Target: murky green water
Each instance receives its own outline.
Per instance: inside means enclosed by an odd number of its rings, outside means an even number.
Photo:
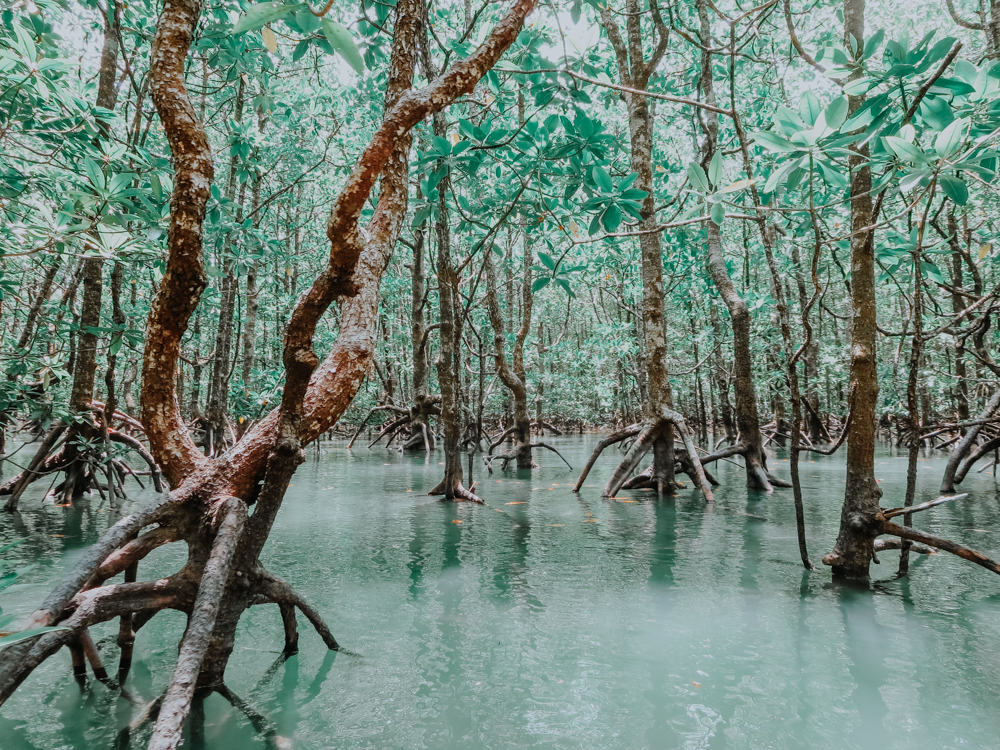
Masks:
[[[658,502],[646,492],[628,493],[631,501],[601,502],[598,491],[616,456],[602,458],[581,496],[570,492],[575,475],[544,455],[545,467],[533,473],[484,475],[479,489],[489,508],[444,503],[422,495],[440,479],[438,461],[362,449],[351,456],[338,444],[299,468],[268,549],[266,563],[315,603],[349,653],[333,654],[303,625],[300,655],[280,662],[281,628],[276,607],[257,607],[244,619],[228,674],[230,687],[267,717],[294,748],[836,748],[1000,748],[1000,578],[949,556],[915,559],[909,579],[894,578],[898,552],[884,553],[870,591],[832,585],[828,569],[809,575],[798,565],[791,494],[748,494],[738,468],[722,463],[717,504],[710,508],[690,489]],[[0,711],[0,748],[110,748],[135,708],[98,684],[81,692],[71,678],[65,652],[41,668]],[[38,492],[16,518],[0,514],[0,543],[28,534],[31,541],[3,558],[38,565],[26,580],[49,585],[115,516],[98,507],[66,509],[40,505]],[[993,476],[974,473],[962,489],[973,497],[920,515],[918,526],[1000,557],[1000,498]],[[842,497],[843,458],[836,456],[804,463],[810,549],[816,561],[833,545]],[[170,675],[184,616],[165,612],[139,633],[130,689],[148,701],[162,691]],[[185,745],[216,749],[266,747],[245,716],[216,695],[207,701],[204,736]],[[901,504],[906,458],[886,452],[877,464],[888,506]],[[45,595],[43,586],[3,594],[4,611],[29,612]],[[934,498],[944,461],[933,459],[919,464],[924,478],[917,500]],[[182,550],[160,550],[139,572],[147,576],[176,570]],[[577,469],[597,438],[553,439]],[[115,623],[95,632],[112,667],[116,662]],[[134,736],[131,747],[144,747],[149,730]]]

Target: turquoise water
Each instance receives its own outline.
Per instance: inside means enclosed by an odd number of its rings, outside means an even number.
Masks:
[[[690,488],[659,501],[648,492],[621,493],[630,501],[601,501],[599,494],[617,456],[607,452],[580,496],[570,492],[576,475],[545,454],[540,471],[483,475],[479,491],[489,507],[444,503],[423,494],[441,478],[437,457],[405,457],[383,450],[347,452],[337,442],[299,468],[265,555],[268,567],[290,581],[316,605],[347,652],[329,653],[300,617],[301,653],[281,662],[281,626],[276,607],[256,607],[244,619],[226,678],[232,690],[269,719],[282,744],[297,748],[777,748],[905,750],[1000,747],[1000,577],[950,556],[914,557],[909,578],[896,579],[897,552],[883,553],[869,589],[833,585],[828,569],[806,574],[799,564],[790,491],[748,494],[739,468],[722,463],[716,504],[710,507]],[[0,748],[114,748],[119,730],[135,717],[135,706],[95,682],[82,691],[71,678],[66,652],[40,668],[0,711]],[[39,490],[15,517],[0,514],[0,543],[25,535],[30,541],[2,558],[36,567],[24,580],[39,586],[5,593],[0,603],[7,612],[29,613],[87,543],[116,518],[96,497],[79,509],[42,505]],[[917,526],[1000,557],[997,484],[989,473],[972,475],[961,489],[972,497],[918,515]],[[817,562],[835,540],[843,489],[843,457],[807,457],[803,469],[810,551]],[[181,614],[164,612],[140,632],[128,688],[144,701],[155,698],[168,682],[184,622]],[[205,703],[204,729],[187,738],[186,747],[250,749],[270,745],[243,714],[215,695]],[[887,507],[902,504],[906,459],[884,450],[877,462]],[[164,549],[140,566],[140,577],[169,573],[179,566],[184,550]],[[550,438],[578,470],[597,438]],[[918,501],[935,498],[943,459],[922,460]],[[110,667],[117,663],[116,622],[93,630]],[[150,730],[139,729],[128,747],[144,747]],[[771,466],[787,477],[780,452]]]

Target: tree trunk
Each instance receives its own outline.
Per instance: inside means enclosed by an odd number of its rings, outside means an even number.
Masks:
[[[874,231],[860,232],[873,222],[873,205],[871,195],[872,178],[867,145],[855,147],[849,161],[851,172],[851,291],[852,315],[850,365],[850,405],[852,417],[848,426],[847,472],[839,535],[833,552],[824,558],[824,563],[832,565],[835,575],[852,578],[867,578],[873,551],[872,525],[878,512],[881,493],[874,475],[874,455],[876,435],[876,414],[879,390],[876,362],[877,327],[876,317]],[[854,36],[860,48],[864,42],[864,0],[844,0],[845,37]],[[852,114],[863,104],[864,96],[850,96],[849,110]]]
[[[226,235],[223,250],[218,259],[218,264],[224,273],[220,289],[219,318],[216,333],[206,417],[207,436],[207,450],[209,455],[216,455],[226,451],[227,445],[229,372],[231,368],[235,307],[239,286],[234,262],[228,257],[231,251],[231,233]],[[236,203],[235,225],[241,225],[243,218],[243,205],[245,197],[246,183],[240,185],[238,197],[236,192],[238,161],[236,154],[231,154],[226,196]],[[234,121],[242,123],[245,100],[245,84],[242,75],[238,82],[234,106]]]
[[[439,183],[439,217],[436,228],[437,250],[437,270],[440,306],[440,348],[437,363],[438,378],[441,390],[441,419],[445,466],[444,477],[431,494],[442,494],[447,500],[465,499],[462,483],[461,446],[462,431],[461,386],[462,303],[459,291],[459,275],[452,257],[447,195],[449,176],[444,176]],[[444,131],[442,118],[440,129],[435,123],[435,131]]]
[[[652,176],[652,132],[653,118],[647,97],[623,93],[627,109],[631,153],[630,168],[637,176],[633,187],[646,191],[640,210],[642,233],[639,238],[643,295],[642,304],[642,355],[645,361],[646,398],[643,408],[643,418],[657,427],[651,431],[647,450],[653,450],[653,464],[648,483],[661,494],[675,487],[673,442],[674,425],[667,415],[674,414],[667,359],[668,352],[664,314],[663,264],[660,233],[654,230],[657,224]],[[601,21],[614,48],[620,81],[623,86],[644,91],[666,51],[667,33],[655,1],[650,3],[656,34],[656,46],[649,61],[645,59],[642,47],[643,37],[640,6],[638,0],[626,0],[626,43],[609,8],[601,8]],[[605,489],[607,495],[617,480],[617,473]]]
[[[531,324],[532,299],[531,288],[531,249],[525,235],[522,283],[522,301],[523,317],[513,345],[512,364],[508,363],[506,351],[506,329],[500,308],[495,269],[491,250],[484,248],[484,270],[487,308],[494,333],[494,350],[498,375],[512,397],[512,424],[489,450],[490,454],[509,432],[513,440],[513,448],[501,456],[505,465],[514,458],[518,469],[530,469],[534,467],[531,450],[531,435],[530,418],[528,414],[526,376],[523,360],[523,349]]]
[[[408,96],[420,18],[418,0],[399,0],[387,87],[385,119],[354,168],[328,217],[330,253],[326,266],[296,305],[286,330],[283,360],[286,376],[281,405],[226,455],[212,461],[200,453],[184,429],[174,386],[180,344],[206,282],[201,242],[202,223],[213,177],[212,153],[184,84],[185,62],[201,9],[197,0],[165,0],[151,54],[151,89],[175,163],[166,273],[150,310],[143,366],[142,412],[150,444],[174,490],[149,507],[121,520],[81,557],[76,567],[31,617],[29,627],[59,623],[68,627],[0,650],[0,702],[6,699],[34,668],[62,647],[85,637],[88,626],[119,617],[137,627],[160,609],[175,608],[188,614],[188,625],[180,643],[178,660],[149,746],[161,750],[177,748],[197,685],[229,693],[221,683],[241,613],[254,604],[278,604],[286,627],[286,647],[295,640],[287,612],[294,605],[312,622],[330,649],[338,646],[321,619],[284,581],[265,570],[259,560],[294,469],[303,459],[303,447],[332,425],[349,405],[371,363],[379,284],[405,219],[410,132],[416,123],[469,92],[516,38],[533,6],[531,0],[518,0],[477,50],[423,89]],[[180,571],[162,580],[101,585],[164,543],[185,540],[189,558]],[[317,322],[337,297],[344,298],[337,343],[322,364],[312,348]],[[362,234],[358,222],[379,177],[382,184],[374,214]]]
[[[723,252],[721,227],[710,220],[707,225],[708,266],[711,277],[730,314],[733,337],[733,363],[736,424],[745,453],[747,487],[754,489],[772,490],[771,484],[766,474],[766,458],[763,449],[752,369],[750,348],[751,320],[748,307],[737,291],[729,275]],[[705,103],[716,107],[712,67],[711,28],[706,0],[699,0],[698,7],[703,48],[702,52],[700,84]],[[704,139],[702,149],[702,166],[707,169],[717,149],[718,133],[717,114],[703,113]]]
[[[96,376],[103,287],[102,279],[104,259],[100,255],[85,259],[82,270],[83,290],[78,332],[76,339],[73,379],[69,408],[72,413],[78,414],[89,409],[93,398]],[[80,458],[79,444],[90,440],[95,436],[91,421],[86,419],[72,425],[66,441],[65,461],[68,467],[63,493],[64,503],[80,495],[89,488],[92,478],[87,463]],[[114,110],[117,97],[116,83],[119,42],[113,7],[111,3],[105,12],[105,33],[98,84],[97,106],[109,110]],[[101,138],[109,136],[102,130]]]
[[[431,332],[426,323],[426,282],[424,266],[426,222],[416,231],[413,250],[411,306],[411,331],[413,390],[413,400],[409,410],[411,438],[403,447],[407,449],[419,449],[436,450],[436,436],[430,425],[430,417],[438,413],[439,396],[432,396],[429,392],[429,336]]]

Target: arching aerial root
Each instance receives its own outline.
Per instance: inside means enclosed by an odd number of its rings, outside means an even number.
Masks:
[[[348,450],[352,449],[355,441],[362,431],[373,414],[379,411],[392,411],[405,416],[405,420],[397,420],[394,422],[400,424],[405,421],[409,421],[409,412],[401,407],[386,404],[378,406],[372,408],[361,422],[347,446]]]
[[[690,429],[681,415],[671,410],[665,410],[664,416],[658,421],[632,425],[621,431],[614,433],[598,443],[573,490],[578,492],[600,454],[608,446],[636,436],[636,438],[611,477],[602,493],[602,497],[613,497],[631,476],[644,455],[651,449],[657,438],[671,425],[676,429],[695,475],[695,482],[702,491],[707,502],[714,502],[714,494],[703,468],[703,461],[699,459]]]
[[[506,470],[511,461],[515,460],[520,456],[522,452],[538,448],[544,448],[553,452],[560,457],[570,470],[573,468],[566,459],[555,447],[543,442],[533,442],[529,443],[519,443],[510,450],[499,454],[489,454],[482,457],[484,464],[492,475],[494,461],[498,460],[502,461],[501,470]],[[490,446],[490,450],[499,443],[499,441],[495,444]],[[533,463],[531,468],[536,468],[539,466]],[[503,435],[500,440],[502,441]]]
[[[285,655],[296,652],[298,645],[295,608],[302,612],[331,650],[340,647],[320,615],[290,585],[258,564],[248,573],[247,588],[230,588],[234,580],[233,557],[237,551],[248,509],[240,499],[228,498],[207,504],[207,508],[184,503],[176,494],[169,494],[115,524],[83,556],[70,574],[54,589],[26,624],[27,628],[54,626],[58,628],[0,651],[0,701],[1,705],[34,669],[65,645],[72,650],[75,676],[83,681],[88,663],[97,679],[114,688],[89,635],[89,627],[120,617],[118,642],[121,652],[117,683],[123,683],[130,670],[135,633],[159,611],[174,608],[189,615],[172,681],[157,707],[157,723],[150,746],[159,750],[178,746],[185,718],[191,711],[202,663],[213,637],[216,614],[240,591],[250,591],[248,598],[235,600],[239,612],[257,604],[278,604],[285,630]],[[190,556],[184,568],[166,579],[135,582],[138,562],[161,545],[184,538],[188,543]],[[105,580],[124,572],[126,582],[102,586]],[[210,549],[208,555],[197,555],[194,548],[207,542]],[[161,524],[143,533],[144,527]]]
[[[25,469],[0,486],[0,494],[9,496],[4,506],[5,511],[16,511],[21,496],[30,485],[48,475],[61,471],[67,471],[67,479],[54,489],[57,494],[73,488],[76,483],[72,473],[84,469],[89,477],[88,486],[99,491],[103,499],[106,492],[113,497],[124,497],[124,479],[126,474],[132,475],[142,487],[141,482],[130,467],[120,461],[108,458],[101,450],[81,452],[74,460],[66,457],[64,443],[68,425],[58,424],[53,427],[42,441]],[[137,438],[109,428],[107,437],[110,441],[126,446],[138,454],[147,465],[157,492],[163,492],[160,469],[147,449]],[[98,471],[104,474],[105,480],[103,484],[98,480]],[[98,432],[100,428],[96,423],[91,426]]]

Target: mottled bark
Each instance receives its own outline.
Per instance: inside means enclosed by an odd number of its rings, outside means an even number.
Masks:
[[[202,247],[202,232],[206,206],[214,174],[212,154],[204,128],[196,116],[185,86],[185,64],[188,50],[202,7],[200,0],[165,0],[151,51],[150,68],[151,91],[173,159],[174,177],[167,247],[168,256],[165,274],[151,308],[146,329],[146,347],[143,360],[140,406],[152,453],[157,458],[170,485],[176,487],[198,470],[208,468],[208,462],[190,438],[176,397],[174,378],[181,347],[181,340],[207,282]]]

